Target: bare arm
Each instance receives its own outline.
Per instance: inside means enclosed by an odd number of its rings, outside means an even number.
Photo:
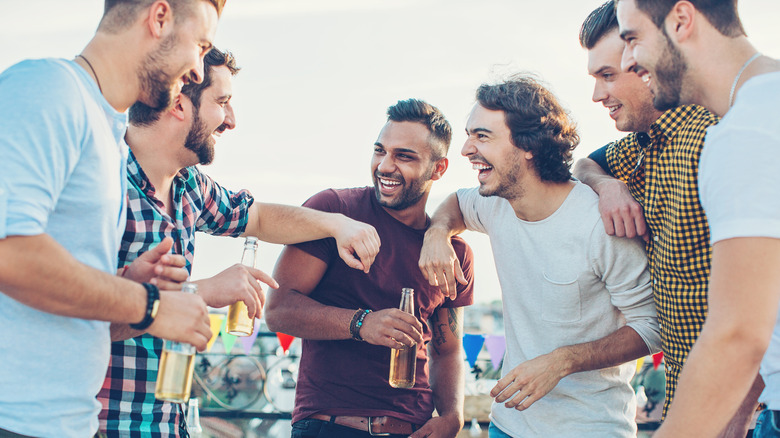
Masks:
[[[349,218],[341,214],[323,212],[309,208],[256,202],[250,207],[249,214],[250,218],[244,236],[251,235],[269,243],[291,244],[331,237],[336,239],[340,256],[350,267],[368,272],[379,250],[381,240],[372,226]]]
[[[305,339],[324,340],[336,340],[351,339],[349,327],[351,320],[357,309],[348,309],[323,305],[309,296],[322,278],[327,268],[325,262],[295,247],[289,246],[284,249],[277,262],[274,274],[280,287],[269,294],[266,309],[266,322],[270,330],[284,333]],[[422,342],[422,327],[417,318],[398,309],[383,309],[369,314],[365,317],[360,334],[363,339],[371,344],[398,347],[395,338],[407,345],[417,342]]]
[[[780,293],[780,239],[768,238],[732,238],[713,244],[712,266],[708,298],[709,312],[700,336],[690,354],[681,374],[675,398],[663,426],[653,435],[659,437],[682,436],[715,437],[734,414],[756,378],[761,360],[769,344],[777,318]]]
[[[454,299],[457,293],[457,283],[467,284],[458,259],[450,241],[451,237],[461,233],[467,229],[458,203],[457,194],[453,193],[446,198],[439,206],[431,219],[431,224],[425,235],[419,261],[419,266],[425,278],[434,286],[438,286],[445,296]]]
[[[138,283],[86,266],[78,261],[66,250],[47,234],[32,236],[10,236],[0,241],[0,291],[21,303],[41,311],[69,317],[124,323],[137,323],[144,317],[146,306],[146,292],[144,287]],[[197,296],[182,294],[177,291],[161,291],[160,304],[157,317],[147,331],[156,336],[191,343],[202,351],[211,335],[205,303]]]
[[[553,389],[562,378],[574,373],[615,366],[648,354],[649,350],[645,342],[633,328],[624,326],[606,337],[590,342],[562,347],[518,365],[500,380],[490,392],[498,403],[506,402],[504,406],[522,411],[526,409]]]
[[[631,238],[641,236],[647,240],[648,231],[641,205],[632,197],[625,183],[609,175],[593,160],[589,158],[583,158],[577,161],[573,174],[578,179],[593,189],[599,196],[599,209],[607,234],[612,235]]]
[[[462,340],[463,308],[438,308],[429,321],[432,332],[432,338],[428,348],[430,380],[436,410],[440,416],[431,419],[409,438],[436,437],[448,438],[456,436],[464,424],[464,401],[465,369],[461,346]]]

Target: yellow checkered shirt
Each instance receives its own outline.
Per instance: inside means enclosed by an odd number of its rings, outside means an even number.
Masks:
[[[695,341],[699,335],[707,313],[707,291],[711,260],[709,230],[705,214],[699,200],[698,179],[699,160],[704,144],[706,129],[720,119],[700,106],[688,105],[666,111],[653,124],[648,134],[634,133],[607,146],[607,162],[611,173],[626,183],[633,197],[642,205],[650,233],[647,251],[662,338],[666,376],[666,397],[663,412],[664,417],[673,397],[680,371]]]

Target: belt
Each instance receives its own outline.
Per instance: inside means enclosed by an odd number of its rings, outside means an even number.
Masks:
[[[406,435],[412,434],[419,427],[412,423],[388,416],[370,417],[372,416],[332,416],[321,414],[316,414],[307,418],[318,420],[331,422],[339,425],[356,429],[367,432],[372,436],[385,436],[393,434]]]

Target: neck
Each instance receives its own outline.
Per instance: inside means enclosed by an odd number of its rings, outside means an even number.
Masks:
[[[382,208],[391,216],[400,222],[414,229],[419,230],[425,229],[428,224],[428,217],[425,210],[429,193],[425,193],[421,199],[415,204],[402,210],[391,209],[383,206]]]
[[[119,112],[124,112],[140,97],[140,84],[138,78],[137,71],[142,61],[139,50],[138,41],[125,34],[110,35],[99,31],[80,54],[87,58],[99,80],[103,95],[112,107]],[[85,63],[84,64],[88,72],[92,73]]]
[[[146,175],[157,191],[164,193],[170,189],[173,179],[186,164],[182,164],[175,153],[175,149],[183,147],[184,139],[170,134],[171,130],[158,129],[164,121],[165,115],[161,115],[161,120],[149,127],[143,127],[129,126],[125,138],[136,159]],[[161,200],[167,203],[166,198]],[[171,145],[179,145],[174,147]]]
[[[532,183],[525,187],[523,195],[520,197],[509,201],[519,219],[530,222],[540,221],[545,219],[554,213],[563,203],[576,184],[572,181],[568,181],[559,183],[545,182],[537,179]]]

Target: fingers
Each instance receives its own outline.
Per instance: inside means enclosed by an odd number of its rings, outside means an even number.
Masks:
[[[258,269],[250,267],[246,267],[249,273],[257,280],[271,287],[271,288],[278,289],[279,285],[276,280],[266,273]]]
[[[399,348],[403,345],[410,346],[422,344],[423,340],[422,335],[422,325],[418,319],[412,315],[397,309],[386,309],[370,313],[365,318],[360,333],[363,338],[370,343],[377,345],[381,345],[393,348]]]
[[[377,233],[373,226],[356,222],[359,226],[356,231],[350,233],[348,237],[338,242],[338,248],[340,256],[348,266],[368,273],[375,259],[381,245],[381,242]]]
[[[155,261],[160,259],[163,256],[169,253],[173,245],[174,240],[170,237],[165,237],[158,245],[148,251],[150,257],[152,257]]]
[[[644,216],[641,211],[634,219],[636,228],[637,235],[644,236],[648,235],[648,230],[646,222]]]
[[[368,271],[366,267],[353,253],[351,248],[345,248],[339,247],[338,250],[340,256],[343,261],[350,267],[367,273]]]
[[[154,266],[154,272],[155,276],[159,279],[165,280],[170,282],[179,283],[186,281],[189,275],[188,271],[184,267],[171,266],[167,266],[158,264]]]

